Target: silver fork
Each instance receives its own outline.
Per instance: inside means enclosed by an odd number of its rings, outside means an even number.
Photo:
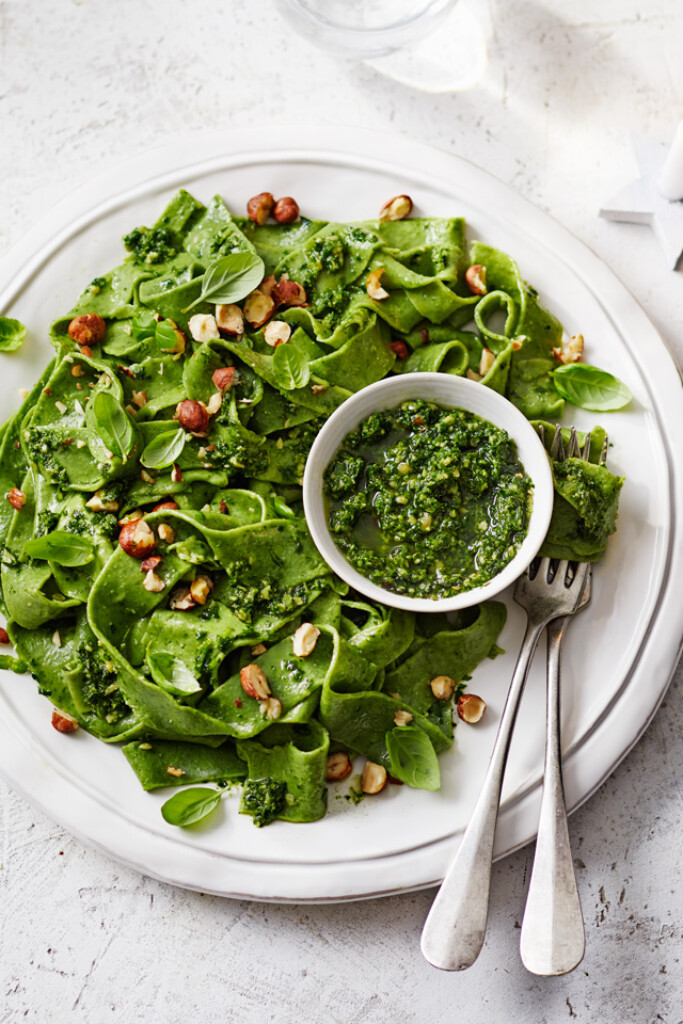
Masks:
[[[536,975],[553,976],[570,972],[581,962],[585,949],[585,931],[570,845],[561,766],[560,737],[560,651],[564,633],[572,616],[568,615],[551,621],[547,628],[547,674],[546,733],[543,792],[534,860],[520,938],[520,953],[525,968]],[[581,588],[581,599],[575,611],[581,611],[591,600],[592,578],[590,563],[577,563],[571,566],[575,574],[572,586]],[[576,433],[572,430],[566,456],[559,427],[551,448],[551,458],[558,460],[579,455]],[[514,598],[523,605],[535,584],[522,577]],[[588,460],[591,438],[588,434],[581,455]],[[600,464],[605,465],[608,441],[606,437],[600,457]]]
[[[543,629],[554,620],[571,616],[582,607],[588,570],[581,567],[578,571],[565,560],[556,564],[544,557],[531,577],[528,572],[518,584],[513,597],[527,610],[527,627],[508,693],[485,779],[471,818],[456,855],[437,894],[423,929],[421,947],[424,956],[433,966],[450,971],[465,969],[474,963],[483,945],[488,915],[493,844],[504,771],[513,727],[535,649]],[[559,427],[550,454],[563,443]],[[572,427],[570,451],[578,451],[576,433]],[[590,442],[588,437],[583,454],[587,459]]]

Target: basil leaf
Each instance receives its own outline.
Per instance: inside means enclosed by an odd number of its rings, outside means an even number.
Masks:
[[[0,351],[15,351],[20,347],[23,341],[27,330],[25,326],[18,320],[2,316],[0,316]]]
[[[196,823],[210,814],[220,802],[222,794],[218,791],[204,787],[192,787],[179,791],[162,805],[161,812],[164,819],[170,824],[183,827]]]
[[[181,312],[185,313],[202,302],[208,302],[225,304],[234,303],[244,298],[260,284],[265,274],[264,262],[256,254],[248,252],[238,252],[229,254],[216,260],[208,266],[202,280],[202,289],[198,298]]]
[[[24,554],[34,558],[51,561],[66,567],[83,566],[93,560],[94,554],[93,542],[90,538],[69,533],[65,531],[56,530],[41,537],[30,540],[24,545]]]
[[[129,417],[121,403],[107,391],[97,392],[93,400],[93,412],[96,429],[106,447],[121,458],[125,462],[132,447],[134,439],[133,427]]]
[[[183,661],[166,652],[160,652],[155,654],[148,654],[147,659],[153,679],[162,689],[176,696],[186,696],[200,692],[202,688],[199,682],[187,667]]]
[[[385,741],[390,758],[390,772],[394,777],[415,788],[435,791],[441,788],[440,770],[436,753],[426,733],[414,726],[395,727],[386,733]]]
[[[614,411],[625,407],[632,399],[631,392],[625,384],[612,374],[593,366],[580,363],[572,363],[559,367],[554,371],[553,380],[555,388],[560,395],[574,405],[593,411]]]
[[[310,367],[304,354],[298,349],[288,344],[281,344],[274,351],[272,365],[277,384],[286,390],[291,390],[305,386],[310,378]]]
[[[163,469],[173,464],[181,455],[187,439],[187,433],[181,428],[176,431],[169,431],[159,434],[146,445],[140,457],[140,461],[145,467],[153,469]]]
[[[138,341],[146,340],[154,337],[158,322],[155,314],[150,311],[142,309],[136,312],[133,317],[131,328],[132,337]]]

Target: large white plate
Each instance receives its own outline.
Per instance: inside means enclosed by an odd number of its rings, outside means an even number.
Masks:
[[[422,215],[466,215],[472,235],[508,251],[570,333],[583,332],[590,361],[617,373],[631,388],[635,401],[627,411],[602,416],[613,440],[610,468],[626,475],[617,534],[595,576],[593,605],[573,622],[564,650],[563,734],[567,803],[575,808],[595,790],[642,734],[663,697],[677,658],[683,623],[683,604],[673,588],[683,573],[680,505],[683,494],[683,406],[677,369],[649,320],[604,264],[553,220],[486,173],[456,157],[404,138],[351,129],[297,127],[188,136],[110,170],[53,209],[0,263],[0,312],[18,316],[30,326],[30,339],[19,354],[2,357],[2,415],[7,416],[19,404],[18,387],[31,385],[48,358],[47,328],[51,319],[71,306],[82,285],[120,260],[120,237],[134,225],[153,221],[173,191],[183,185],[205,200],[219,191],[234,210],[242,212],[247,197],[265,188],[278,195],[294,194],[308,216],[341,220],[372,217],[389,196],[408,191]],[[438,882],[466,824],[483,777],[523,629],[523,612],[509,600],[509,618],[501,640],[507,655],[481,665],[470,685],[490,706],[479,727],[458,727],[455,748],[442,758],[444,787],[436,794],[395,787],[357,807],[333,796],[326,819],[306,826],[279,823],[259,831],[226,800],[216,820],[191,832],[174,829],[163,821],[158,809],[166,794],[144,794],[120,752],[81,732],[67,738],[50,728],[50,708],[33,681],[5,673],[0,685],[0,771],[30,799],[71,831],[115,857],[167,882],[218,894],[273,900],[316,901],[344,900],[404,891]],[[535,836],[540,797],[544,702],[544,664],[539,655],[528,684],[510,754],[495,852],[500,857]],[[575,409],[571,415],[579,427],[591,425],[598,417]]]

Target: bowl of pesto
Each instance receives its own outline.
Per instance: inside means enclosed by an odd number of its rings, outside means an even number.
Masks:
[[[332,569],[354,589],[375,600],[404,610],[442,612],[468,607],[498,594],[523,572],[539,550],[549,527],[553,504],[553,476],[545,449],[528,420],[504,397],[482,384],[440,373],[420,372],[391,377],[363,389],[343,404],[322,426],[307,460],[303,489],[305,515],[315,544]]]

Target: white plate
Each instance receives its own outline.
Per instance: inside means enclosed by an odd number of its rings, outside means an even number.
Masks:
[[[52,318],[68,309],[85,283],[121,260],[120,237],[134,225],[153,222],[170,195],[182,185],[206,200],[216,191],[239,213],[248,197],[266,187],[277,195],[294,194],[309,217],[349,219],[371,218],[388,197],[410,192],[419,215],[466,215],[471,234],[510,253],[570,333],[583,332],[589,360],[618,374],[634,392],[634,403],[627,411],[600,416],[576,410],[571,415],[580,428],[602,420],[614,441],[608,464],[626,476],[617,533],[595,575],[593,606],[573,622],[563,653],[563,737],[568,805],[575,808],[595,790],[643,733],[662,698],[676,662],[683,625],[683,606],[674,584],[683,574],[680,503],[683,496],[683,406],[677,369],[651,323],[607,267],[553,220],[486,173],[456,157],[402,137],[344,128],[297,127],[194,135],[180,139],[109,170],[55,207],[0,263],[0,309],[27,322],[31,334],[21,353],[2,357],[2,418],[19,405],[18,387],[31,385],[48,359],[47,327]],[[119,750],[80,732],[66,737],[50,728],[50,708],[32,680],[5,673],[0,685],[0,771],[29,799],[71,831],[115,857],[167,882],[218,894],[281,901],[333,901],[393,893],[435,884],[442,876],[465,826],[483,777],[523,629],[523,612],[509,601],[509,616],[501,641],[507,655],[479,666],[470,687],[488,701],[488,713],[478,727],[458,727],[454,749],[442,758],[444,786],[439,794],[394,787],[356,807],[332,796],[327,818],[309,825],[277,824],[259,831],[227,800],[211,823],[189,832],[165,824],[158,809],[168,793],[144,794]],[[543,742],[544,668],[541,651],[532,671],[511,748],[495,850],[499,857],[534,838],[538,816]]]

